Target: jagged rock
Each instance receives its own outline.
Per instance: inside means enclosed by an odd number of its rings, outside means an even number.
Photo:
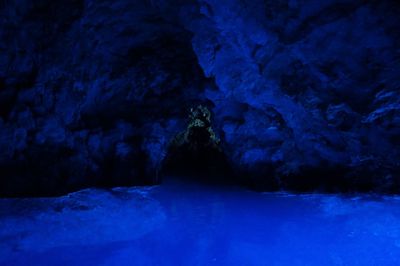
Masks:
[[[296,184],[304,182],[307,190],[322,188],[336,189],[338,183],[346,184],[348,191],[361,178],[364,158],[369,158],[368,174],[375,178],[365,178],[369,190],[382,190],[399,191],[399,88],[399,5],[394,1],[301,1],[221,0],[83,1],[18,0],[0,2],[0,51],[0,195],[60,193],[89,185],[142,184],[156,182],[171,138],[185,128],[186,110],[199,104],[209,106],[214,115],[214,130],[221,140],[220,146],[234,170],[247,180],[273,188],[299,188]],[[309,182],[301,178],[311,176]]]

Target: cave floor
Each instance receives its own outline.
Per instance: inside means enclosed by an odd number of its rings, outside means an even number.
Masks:
[[[281,193],[259,193],[232,187],[215,187],[177,182],[168,182],[162,185],[150,187],[117,188],[110,190],[88,189],[57,198],[15,199],[0,199],[0,265],[287,265],[400,265],[400,197],[393,197],[364,195],[350,196],[312,194],[300,195]]]

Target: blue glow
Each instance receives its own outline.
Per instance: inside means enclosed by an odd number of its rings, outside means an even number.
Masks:
[[[193,185],[165,184],[159,187],[104,190],[85,190],[60,198],[27,200],[17,199],[0,201],[0,265],[172,265],[398,265],[400,261],[400,212],[398,207],[399,197],[345,196],[312,194],[306,195],[294,195],[282,193],[258,193],[237,188],[221,188]]]
[[[400,265],[400,215],[399,210],[400,178],[400,3],[396,0],[58,0],[0,0],[0,265],[282,265]],[[167,177],[180,175],[182,179],[173,185]],[[185,184],[189,180],[200,184]]]

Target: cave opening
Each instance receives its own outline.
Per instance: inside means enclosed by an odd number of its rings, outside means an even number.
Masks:
[[[162,170],[164,178],[172,178],[210,184],[229,184],[233,183],[232,173],[230,165],[221,145],[221,141],[215,133],[212,127],[211,112],[204,105],[200,105],[190,109],[188,124],[185,130],[175,135],[170,142],[167,151],[167,153],[162,165]]]

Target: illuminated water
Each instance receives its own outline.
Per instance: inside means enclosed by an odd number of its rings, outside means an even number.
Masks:
[[[0,265],[285,265],[400,265],[400,198],[372,196],[300,195],[257,193],[240,188],[214,187],[177,183],[148,188],[124,188],[107,191],[92,189],[74,193],[64,197],[37,199],[0,199]]]

